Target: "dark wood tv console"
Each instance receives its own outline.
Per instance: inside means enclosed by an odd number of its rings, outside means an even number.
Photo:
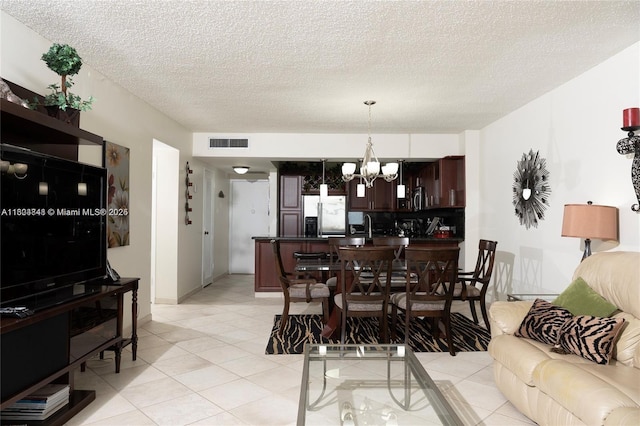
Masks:
[[[137,357],[137,302],[138,278],[122,278],[114,283],[109,280],[74,285],[72,292],[80,296],[36,312],[32,315],[21,319],[2,317],[0,321],[1,354],[0,361],[0,391],[2,395],[0,408],[4,408],[48,383],[65,383],[71,386],[71,402],[43,422],[33,422],[39,424],[58,425],[66,422],[95,399],[95,391],[77,390],[73,389],[73,373],[91,357],[106,350],[115,351],[116,372],[119,372],[122,349],[131,343],[133,360]],[[132,332],[130,337],[123,336],[124,295],[129,291],[132,295]],[[29,422],[19,421],[24,424]]]

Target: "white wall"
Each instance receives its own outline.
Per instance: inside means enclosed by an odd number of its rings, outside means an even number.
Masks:
[[[154,195],[152,199],[152,206],[156,216],[151,218],[155,223],[155,229],[152,227],[152,251],[151,255],[152,269],[152,303],[177,303],[178,260],[178,225],[180,217],[184,210],[180,211],[178,207],[178,202],[180,189],[178,176],[179,172],[179,151],[155,139],[153,145],[153,160],[155,164],[154,177],[155,175]]]
[[[150,281],[152,169],[152,147],[154,138],[180,150],[180,182],[184,182],[185,174],[184,166],[188,160],[197,174],[201,175],[203,164],[192,159],[192,134],[177,123],[108,79],[85,63],[82,70],[75,78],[74,92],[84,98],[92,94],[95,98],[93,111],[82,112],[80,126],[85,130],[100,135],[107,140],[130,148],[131,159],[130,170],[130,212],[131,242],[130,246],[108,249],[108,256],[112,265],[123,276],[140,277],[139,304],[139,318],[144,321],[150,318]],[[47,85],[58,81],[59,77],[50,71],[40,58],[53,42],[44,38],[2,11],[0,17],[0,76],[37,93],[45,93]],[[194,225],[184,226],[184,216],[179,216],[178,237],[178,269],[177,298],[201,287],[201,231],[202,197],[194,197],[193,210]],[[223,175],[217,174],[217,185],[225,186]],[[184,206],[185,198],[184,191],[180,191],[180,203]],[[224,222],[225,210],[221,209],[218,213]],[[198,182],[202,181],[201,176],[193,179]],[[124,318],[129,325],[131,318]]]
[[[204,133],[193,133],[193,155],[204,157],[234,157],[284,159],[319,159],[323,158],[356,159],[361,158],[364,152],[367,138],[367,134],[322,134],[300,133],[251,133],[247,134],[229,133]],[[381,159],[411,159],[438,158],[450,155],[459,155],[464,154],[458,135],[454,134],[372,134],[376,155]],[[248,138],[249,148],[209,148],[209,138]]]
[[[225,173],[216,169],[210,169],[214,172],[213,185],[213,227],[214,245],[212,253],[214,260],[214,266],[213,275],[214,279],[228,273],[229,259],[228,248],[230,226],[229,221],[230,182]],[[221,190],[224,194],[225,198],[219,198],[218,195]]]
[[[592,202],[619,207],[620,241],[616,248],[596,240],[592,244],[593,252],[604,249],[638,251],[640,247],[640,216],[629,209],[636,201],[631,179],[631,158],[617,153],[616,142],[627,135],[621,131],[623,109],[640,106],[640,44],[638,43],[585,73],[515,111],[483,129],[480,133],[480,217],[481,234],[495,236],[502,259],[514,258],[513,285],[502,290],[550,289],[557,292],[563,290],[570,282],[574,270],[581,258],[583,248],[579,239],[560,237],[564,204]],[[552,192],[544,218],[536,228],[525,229],[515,216],[512,201],[512,183],[516,162],[531,148],[547,160]]]

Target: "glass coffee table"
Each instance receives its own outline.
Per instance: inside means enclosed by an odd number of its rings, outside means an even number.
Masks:
[[[404,345],[370,345],[306,344],[305,349],[304,364],[297,425],[341,425],[345,426],[368,425],[418,425],[429,424],[462,425],[462,422],[409,347]]]

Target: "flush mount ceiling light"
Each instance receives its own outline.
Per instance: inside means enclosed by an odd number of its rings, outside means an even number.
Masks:
[[[356,169],[356,163],[344,163],[342,167],[343,180],[347,182],[357,177],[362,178],[367,188],[371,188],[376,178],[380,176],[384,178],[388,183],[397,178],[398,167],[398,163],[388,163],[381,167],[380,162],[374,152],[371,137],[371,106],[377,102],[369,99],[363,103],[369,107],[368,136],[368,140],[364,156],[360,168],[360,174],[355,173]]]
[[[233,168],[234,172],[241,175],[246,174],[249,170],[250,168],[247,166],[233,166]]]

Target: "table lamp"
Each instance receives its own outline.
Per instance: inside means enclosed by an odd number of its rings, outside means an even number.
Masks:
[[[585,248],[582,260],[591,255],[590,239],[611,240],[618,240],[618,209],[612,206],[594,205],[590,201],[586,204],[568,204],[564,206],[564,211],[562,229],[562,237],[576,237],[585,239]]]

